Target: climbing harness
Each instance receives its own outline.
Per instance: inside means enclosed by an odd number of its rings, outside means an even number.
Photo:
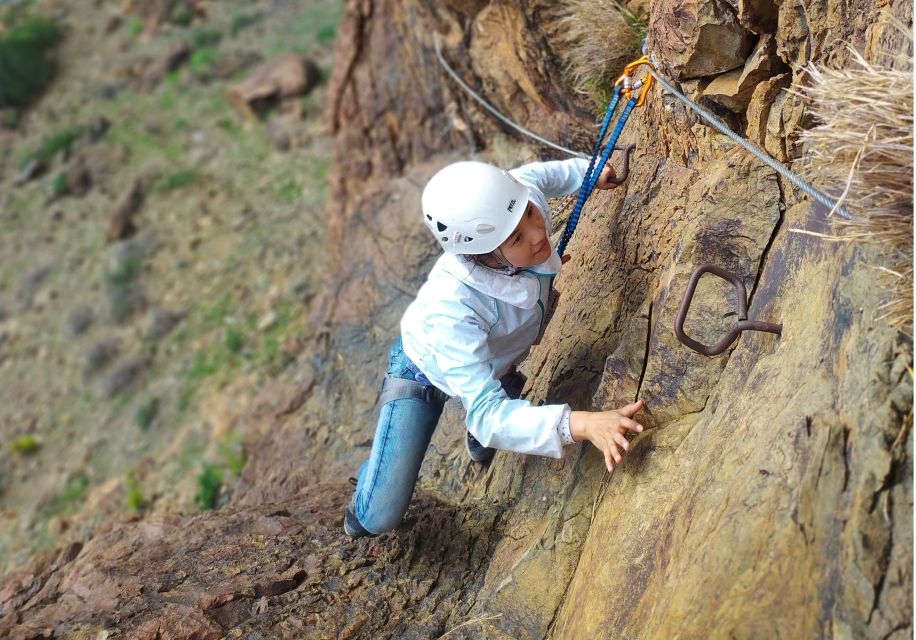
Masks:
[[[708,356],[713,356],[721,354],[737,339],[741,332],[749,330],[767,332],[781,335],[782,325],[750,320],[747,319],[747,295],[745,285],[738,276],[719,267],[709,264],[705,264],[698,267],[693,273],[686,290],[675,324],[675,334],[682,343],[701,354]],[[714,274],[731,283],[738,291],[738,322],[723,339],[711,346],[704,345],[686,335],[683,328],[694,294],[701,276],[708,272]]]
[[[383,380],[380,396],[377,405],[381,407],[394,400],[409,398],[419,399],[430,404],[439,403],[443,404],[449,399],[447,395],[431,384],[424,384],[423,382],[390,376],[386,374]]]
[[[642,79],[633,81],[633,71],[642,66],[655,70],[647,56],[643,56],[627,65],[621,75],[614,83],[614,94],[608,106],[603,123],[594,148],[574,209],[567,222],[565,230],[557,248],[559,255],[563,255],[566,247],[573,234],[586,201],[591,194],[603,169],[614,150],[622,150],[625,154],[625,168],[622,175],[609,181],[615,184],[621,184],[627,177],[629,165],[629,157],[636,145],[630,145],[625,148],[617,147],[616,143],[633,109],[644,105],[648,92],[655,81],[651,73]],[[601,147],[613,115],[623,94],[628,100],[612,132],[602,154]]]

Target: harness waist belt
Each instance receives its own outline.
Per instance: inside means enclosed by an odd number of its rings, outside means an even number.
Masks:
[[[428,403],[438,402],[443,404],[448,399],[448,395],[432,385],[426,385],[416,381],[395,377],[385,374],[378,403],[380,407],[394,400],[406,398],[415,398]]]

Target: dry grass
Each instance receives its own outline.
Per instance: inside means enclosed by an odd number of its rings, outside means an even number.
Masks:
[[[809,85],[794,89],[809,102],[810,110],[820,124],[801,135],[806,147],[806,173],[818,184],[842,196],[841,200],[856,220],[835,220],[836,239],[874,244],[882,250],[882,261],[877,267],[878,278],[888,291],[888,301],[882,306],[882,317],[895,327],[912,335],[913,311],[913,104],[912,34],[904,33],[908,51],[906,62],[898,56],[888,56],[877,62],[869,62],[854,50],[850,66],[841,70],[814,66],[807,67]]]
[[[645,23],[622,4],[613,0],[569,0],[567,8],[570,14],[560,21],[560,30],[566,45],[563,51],[564,61],[578,91],[600,98],[608,92],[606,87],[620,74],[624,66],[638,53],[645,30]]]

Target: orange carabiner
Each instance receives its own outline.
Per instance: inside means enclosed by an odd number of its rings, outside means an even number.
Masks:
[[[641,87],[631,86],[630,81],[634,70],[640,66],[646,65],[654,72],[655,68],[647,56],[644,56],[626,65],[620,77],[615,81],[614,86],[623,85],[621,92],[626,94],[627,99],[631,99],[633,91]],[[635,107],[641,107],[645,102],[648,93],[655,81],[654,75],[650,72],[642,81],[641,90],[638,98]]]

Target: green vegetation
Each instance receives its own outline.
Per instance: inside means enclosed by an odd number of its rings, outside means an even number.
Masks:
[[[197,49],[216,46],[220,42],[222,35],[218,30],[210,29],[198,29],[191,33],[190,42],[193,48]]]
[[[156,106],[162,112],[175,112],[180,98],[177,89],[177,85],[173,85],[167,80],[164,85],[162,90],[158,92],[155,100]],[[161,141],[161,135],[157,135],[154,144]]]
[[[242,130],[239,126],[233,119],[228,117],[224,117],[217,120],[216,124],[222,129],[231,135],[236,136],[241,133]]]
[[[115,410],[118,412],[122,411],[131,401],[133,398],[133,394],[128,391],[119,394],[115,397],[112,404]]]
[[[133,37],[138,37],[142,32],[144,28],[144,24],[143,20],[139,17],[133,17],[127,24],[128,33]]]
[[[32,435],[28,434],[20,437],[13,441],[11,447],[13,452],[26,455],[32,454],[38,451],[40,447],[39,441]]]
[[[225,361],[225,352],[218,350],[212,353],[203,351],[197,352],[191,365],[186,373],[185,380],[185,385],[179,398],[179,409],[183,410],[188,408],[195,392],[202,380],[214,375],[221,370],[221,366]]]
[[[582,81],[582,85],[597,103],[597,118],[602,119],[605,115],[606,111],[614,94],[614,82],[616,78],[612,75],[608,74],[590,77]]]
[[[51,189],[53,198],[57,198],[65,194],[69,191],[69,182],[66,174],[62,172],[56,175],[53,179]]]
[[[316,35],[317,41],[322,44],[327,44],[335,39],[337,32],[337,24],[326,24],[321,26],[320,26]]]
[[[318,109],[319,107],[314,98],[312,94],[309,94],[300,98],[299,105],[300,110],[305,114],[314,109]]]
[[[212,326],[223,322],[232,306],[233,302],[231,298],[227,295],[223,295],[216,300],[213,304],[205,308],[201,308],[201,317],[204,323]]]
[[[142,487],[134,472],[130,471],[127,475],[125,482],[125,486],[127,491],[126,502],[129,509],[133,512],[139,514],[145,509],[147,502],[143,493]]]
[[[197,182],[200,178],[200,174],[193,169],[178,169],[159,178],[150,186],[150,191],[156,193],[165,193],[189,186]]]
[[[106,272],[106,279],[109,283],[119,285],[130,284],[139,272],[141,264],[138,256],[129,256],[118,264],[116,268],[110,271]]]
[[[183,141],[180,136],[172,135],[171,131],[162,131],[153,133],[146,127],[137,124],[144,121],[145,113],[138,113],[132,108],[126,107],[121,109],[121,118],[113,124],[106,137],[111,141],[122,145],[131,150],[130,167],[136,169],[145,166],[149,157],[158,157],[166,159],[169,165],[173,166],[181,162],[185,151]],[[146,101],[143,111],[163,113],[169,111],[179,113],[182,109],[177,105],[182,98],[178,88],[161,87],[154,99]]]
[[[302,192],[302,188],[299,184],[292,180],[284,183],[277,189],[277,197],[279,201],[288,204],[293,204],[297,202],[301,196]]]
[[[173,474],[170,475],[167,482],[168,486],[174,487],[179,480],[187,476],[190,470],[200,465],[200,461],[204,450],[204,445],[203,436],[199,434],[186,434],[177,455],[174,460],[170,460],[169,463],[173,463],[175,467]]]
[[[53,22],[44,18],[29,18],[15,24],[5,37],[0,38],[0,107],[25,107],[42,93],[53,75],[54,67],[50,52],[60,39],[60,32]]]
[[[261,16],[257,13],[237,13],[232,18],[230,24],[230,32],[232,36],[236,36],[241,31],[255,24],[259,21]]]
[[[88,477],[83,473],[77,473],[68,483],[65,489],[60,493],[55,496],[46,504],[40,509],[42,517],[49,518],[61,513],[72,510],[75,505],[83,500],[87,489],[89,485]]]
[[[121,322],[127,318],[133,310],[133,304],[135,297],[133,293],[133,288],[141,267],[140,259],[136,256],[129,256],[118,264],[114,269],[106,271],[104,275],[105,289],[109,304],[111,317],[116,322]]]
[[[223,480],[223,473],[220,465],[210,464],[205,464],[197,479],[198,489],[194,499],[200,511],[215,509],[216,503]]]
[[[630,51],[635,54],[641,52],[642,44],[648,32],[648,22],[647,17],[641,17],[631,11],[621,4],[619,7],[624,18],[627,23],[635,32],[635,37],[631,45]]]
[[[186,26],[190,25],[194,18],[194,10],[184,1],[178,8],[174,9],[169,20],[173,23],[180,26]]]
[[[240,475],[247,461],[243,451],[239,448],[238,450],[234,449],[223,449],[222,451],[228,467],[236,476]]]
[[[217,58],[217,53],[215,49],[211,47],[204,47],[197,50],[191,55],[188,66],[191,71],[196,74],[202,74],[208,72]]]
[[[343,16],[342,6],[336,3],[322,2],[315,2],[302,10],[296,19],[290,21],[284,28],[285,33],[281,34],[273,48],[272,55],[290,51],[306,55],[318,46],[327,44],[336,37],[338,27]],[[295,42],[294,46],[290,48],[286,43]]]
[[[316,44],[335,37],[340,10],[325,9],[332,17],[326,25],[296,18],[311,8],[283,4],[262,14],[256,5],[240,5],[204,19],[185,11],[190,28],[174,28],[175,16],[146,39],[145,22],[129,12],[109,39],[113,46],[126,46],[131,60],[115,60],[89,75],[98,80],[83,97],[69,79],[61,84],[54,79],[43,101],[63,104],[62,109],[0,107],[0,124],[23,128],[11,150],[10,167],[14,172],[26,157],[50,163],[41,176],[9,194],[0,217],[0,233],[26,242],[54,240],[47,248],[73,267],[53,281],[63,315],[78,304],[93,308],[93,331],[81,338],[89,348],[99,333],[128,332],[126,355],[136,355],[135,337],[150,358],[149,387],[103,400],[95,397],[120,362],[83,384],[71,385],[58,397],[40,398],[47,404],[41,430],[14,444],[26,430],[7,436],[6,452],[14,465],[45,465],[54,440],[70,429],[92,444],[89,459],[67,459],[60,476],[11,478],[11,488],[23,482],[41,482],[42,511],[28,514],[30,536],[50,548],[75,511],[84,511],[98,482],[113,479],[118,486],[114,499],[122,512],[151,510],[159,491],[182,488],[188,504],[200,485],[199,505],[221,505],[225,489],[246,466],[240,437],[215,442],[194,414],[182,414],[176,406],[183,391],[186,406],[242,375],[262,378],[288,361],[284,346],[289,335],[299,330],[303,302],[276,303],[275,293],[289,287],[287,252],[313,232],[302,232],[301,225],[313,227],[319,200],[316,176],[326,172],[327,163],[313,157],[327,152],[323,135],[283,154],[276,153],[263,127],[237,116],[223,94],[229,80],[206,84],[183,69],[168,74],[158,88],[141,88],[133,73],[180,43],[194,41],[196,48],[216,50],[197,54],[196,66],[221,65],[226,46],[255,47],[266,59],[274,45],[286,53],[296,46],[314,55]],[[70,199],[62,211],[69,231],[52,239],[46,230],[58,222],[60,206],[47,210],[49,192],[63,193],[66,183],[61,158],[88,150],[89,128],[77,129],[103,115],[111,122],[98,158],[105,163],[107,185],[84,200]],[[154,193],[148,206],[169,203],[161,212],[144,210],[134,241],[109,243],[104,224],[77,224],[77,220],[91,220],[100,196],[113,196],[136,177]],[[148,334],[136,311],[137,296],[148,295],[150,307],[181,308],[190,314],[167,335]],[[0,288],[15,294],[24,275],[37,266],[34,252],[20,251],[0,266]],[[126,427],[143,446],[123,448],[104,436],[109,429]],[[87,60],[60,58],[60,74],[73,72],[83,78]],[[193,216],[205,199],[216,213],[195,228]],[[103,3],[85,16],[101,29],[109,16]],[[309,119],[320,116],[319,93],[303,100]],[[14,4],[54,11],[39,0],[12,0]],[[190,234],[203,243],[189,256],[183,250]],[[224,290],[232,295],[195,310],[193,300],[215,301]],[[109,325],[110,315],[135,322],[116,329]],[[270,322],[259,327],[269,297],[273,306]],[[158,462],[147,471],[135,465],[145,456]],[[20,534],[12,530],[0,538],[0,557],[8,540]],[[250,228],[258,228],[260,245],[247,242]],[[308,268],[318,250],[309,251],[301,268]],[[258,261],[251,249],[261,249],[269,259]],[[210,160],[221,168],[218,174],[205,168]],[[176,11],[187,9],[187,2],[174,0]],[[23,541],[7,547],[21,555]],[[0,38],[9,33],[8,21],[0,26]],[[56,416],[59,425],[54,433],[48,421]],[[86,350],[76,344],[77,364]],[[0,0],[0,17],[11,6]],[[307,35],[305,39],[290,36],[295,29]],[[161,243],[160,253],[142,253]],[[214,25],[223,38],[203,29]],[[313,57],[327,61],[326,50]],[[171,261],[173,247],[183,249]],[[134,246],[136,258],[125,259]]]
[[[15,128],[18,126],[20,118],[20,113],[15,109],[10,108],[3,113],[3,117],[2,126],[9,128]]]
[[[205,463],[197,478],[197,490],[194,501],[200,511],[215,509],[221,488],[224,483],[225,474],[227,470],[236,476],[240,475],[246,461],[242,445],[242,437],[237,434],[230,434],[219,445],[220,454],[223,459],[223,463]]]
[[[273,376],[289,363],[289,358],[282,350],[283,344],[294,332],[296,326],[292,321],[297,318],[298,304],[291,300],[280,302],[275,309],[276,320],[268,329],[258,330],[259,316],[252,312],[242,313],[240,319],[229,315],[233,302],[228,296],[223,296],[209,306],[202,306],[176,335],[176,340],[184,342],[194,335],[207,335],[217,329],[222,328],[222,340],[212,338],[209,346],[197,350],[185,373],[185,383],[177,404],[180,410],[187,409],[197,390],[204,380],[214,378],[220,383],[231,380],[245,361]]]
[[[188,381],[196,381],[212,375],[219,371],[219,367],[215,361],[208,359],[204,353],[198,352],[195,357],[194,361],[188,373]]]
[[[166,74],[163,80],[164,85],[168,88],[176,92],[181,83],[181,75],[178,70],[174,70],[167,73]]]
[[[224,439],[220,444],[219,449],[227,467],[235,476],[239,476],[246,462],[241,435],[232,434]]]
[[[238,354],[244,344],[244,339],[242,334],[239,329],[233,326],[226,326],[224,332],[224,346],[231,354]]]
[[[135,415],[135,423],[140,429],[145,430],[149,428],[158,413],[159,407],[159,400],[155,397],[150,397],[139,406]]]
[[[270,375],[277,375],[289,362],[289,356],[280,350],[287,339],[295,333],[295,326],[292,322],[297,316],[297,305],[289,300],[280,304],[277,310],[277,321],[270,329],[263,333],[260,348],[253,355],[253,361],[259,367],[264,369]],[[255,319],[252,317],[248,320],[253,324]]]
[[[39,147],[27,155],[24,160],[19,164],[23,167],[33,160],[43,163],[46,163],[53,159],[61,151],[68,152],[74,143],[83,133],[82,127],[72,127],[67,129],[60,131],[44,139]]]

